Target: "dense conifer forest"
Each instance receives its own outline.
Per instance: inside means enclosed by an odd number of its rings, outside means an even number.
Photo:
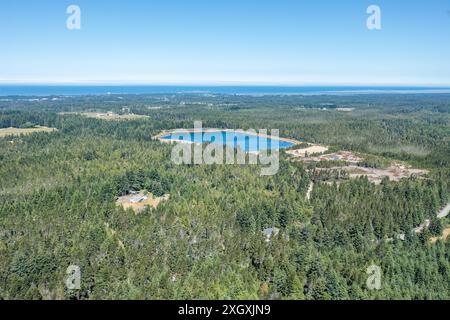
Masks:
[[[263,96],[212,94],[118,95],[59,97],[8,97],[0,100],[0,128],[53,127],[58,131],[0,138],[0,299],[450,299],[450,240],[429,241],[433,237],[439,237],[450,222],[449,218],[437,219],[436,215],[450,200],[450,95],[440,94],[324,96],[279,95]],[[260,176],[260,165],[176,165],[171,160],[172,146],[151,138],[164,130],[192,127],[195,120],[201,120],[204,127],[239,129],[280,129],[280,136],[329,146],[335,150],[348,150],[366,156],[364,166],[381,167],[387,162],[398,161],[428,171],[425,177],[414,177],[374,184],[365,177],[326,182],[321,177],[332,172],[314,170],[316,166],[328,167],[326,163],[316,165],[292,160],[282,151],[279,172],[273,176]],[[171,199],[137,214],[116,205],[116,198],[133,190],[146,190],[158,197],[169,193]],[[81,112],[131,113],[149,117],[135,120],[109,121],[82,116]],[[78,265],[81,271],[81,289],[71,291],[65,284],[66,270],[69,265]],[[382,270],[381,289],[372,291],[367,286],[367,267],[377,264]],[[268,228],[279,228],[279,234],[268,241],[262,231]],[[410,232],[426,220],[431,223],[420,232]],[[307,194],[311,182],[314,186],[309,198]]]

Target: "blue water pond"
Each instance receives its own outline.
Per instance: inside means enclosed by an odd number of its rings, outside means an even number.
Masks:
[[[175,132],[161,137],[162,140],[181,141],[185,141],[193,143],[218,143],[229,146],[234,148],[238,147],[247,152],[258,152],[264,150],[272,150],[277,148],[282,149],[289,148],[295,145],[293,142],[286,141],[278,139],[273,139],[269,137],[261,136],[249,133],[230,131],[217,131],[195,132],[189,132]]]

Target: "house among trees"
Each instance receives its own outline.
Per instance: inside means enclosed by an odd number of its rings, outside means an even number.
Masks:
[[[149,197],[145,196],[138,195],[138,196],[130,198],[129,202],[132,203],[139,203],[145,201]]]
[[[266,242],[270,242],[272,237],[276,237],[279,233],[280,229],[274,227],[272,228],[268,228],[263,230],[263,233],[266,237]]]

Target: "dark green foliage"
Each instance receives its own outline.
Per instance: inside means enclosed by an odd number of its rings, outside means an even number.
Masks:
[[[449,200],[450,172],[450,116],[449,97],[444,95],[325,97],[278,96],[256,97],[224,95],[147,95],[82,97],[32,102],[18,99],[0,103],[0,127],[40,125],[59,128],[56,132],[0,140],[0,299],[276,299],[450,299],[450,241],[429,242],[430,236],[442,234],[446,221],[436,219],[436,214]],[[290,161],[282,154],[279,173],[271,177],[261,177],[258,165],[176,165],[170,160],[171,146],[150,139],[163,129],[192,128],[194,120],[203,120],[204,127],[255,128],[279,128],[284,136],[332,145],[332,150],[346,149],[372,155],[361,166],[384,167],[387,160],[402,160],[431,171],[425,178],[408,178],[395,183],[385,179],[377,186],[364,178],[352,179],[344,172],[325,170]],[[170,201],[135,215],[115,205],[117,196],[144,189],[158,196],[170,193]],[[95,110],[119,112],[125,104],[135,113],[149,115],[149,120],[111,122],[57,113]],[[79,265],[82,273],[81,290],[69,291],[64,284],[68,265]],[[382,290],[367,290],[367,267],[372,264],[380,265],[382,273]],[[319,110],[323,103],[356,108],[352,113]],[[262,231],[267,228],[279,228],[280,232],[268,241]],[[410,231],[430,219],[430,226],[418,235]],[[305,198],[311,180],[315,185],[309,201]],[[316,165],[330,168],[338,164],[331,162]],[[404,232],[405,240],[397,238]]]

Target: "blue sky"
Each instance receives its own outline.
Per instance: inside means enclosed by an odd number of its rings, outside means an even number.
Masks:
[[[341,0],[271,0],[92,0],[56,1],[52,0],[0,1],[0,82],[83,82],[227,84],[358,84],[362,85],[391,84],[450,85],[450,2],[446,0]],[[71,3],[81,7],[81,30],[71,31],[66,29],[66,9]],[[375,31],[366,29],[367,7],[373,3],[381,7],[382,29]]]

